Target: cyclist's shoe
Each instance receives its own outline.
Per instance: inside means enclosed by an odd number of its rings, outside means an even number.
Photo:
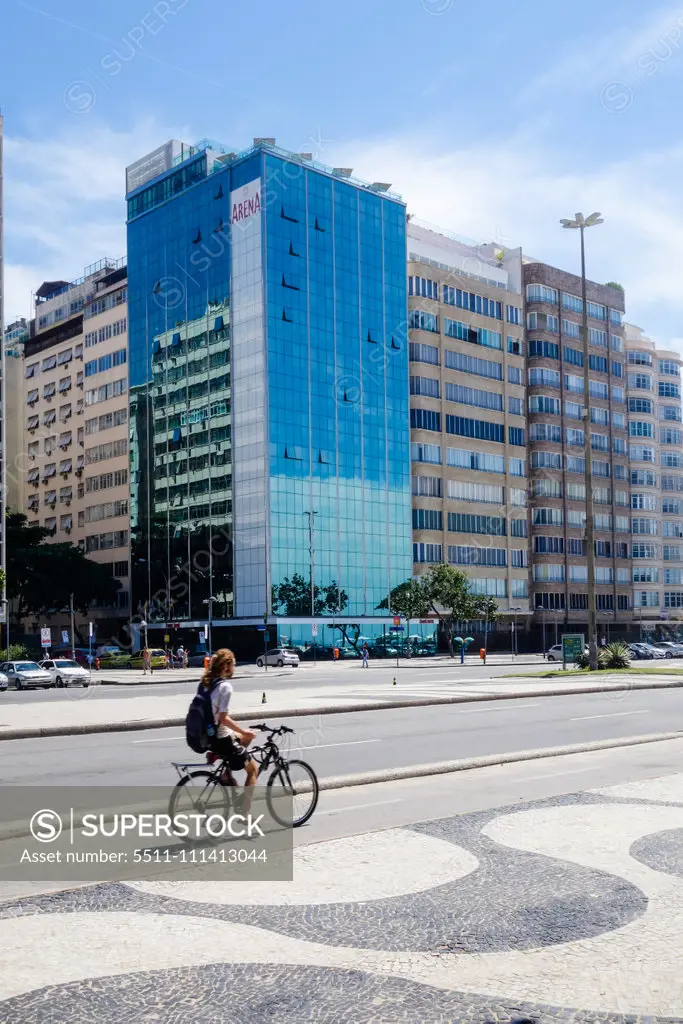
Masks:
[[[210,765],[215,763],[218,759],[218,755],[209,750],[206,754],[206,762]]]

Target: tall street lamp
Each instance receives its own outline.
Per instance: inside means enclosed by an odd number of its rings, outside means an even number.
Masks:
[[[587,571],[588,581],[588,630],[589,666],[591,670],[597,670],[597,639],[595,573],[594,522],[592,481],[592,465],[590,401],[588,318],[587,308],[584,233],[587,228],[603,223],[603,219],[597,211],[585,219],[582,213],[577,213],[573,219],[564,219],[560,221],[564,229],[576,229],[580,230],[581,263],[584,375],[584,418],[586,518]]]

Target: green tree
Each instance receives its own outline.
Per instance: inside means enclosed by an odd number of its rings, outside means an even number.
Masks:
[[[470,589],[470,579],[467,574],[444,563],[431,565],[420,581],[431,612],[439,618],[441,627],[446,637],[449,653],[454,657],[453,640],[454,627],[456,623],[472,621],[476,619],[487,618],[489,622],[497,612],[497,604],[494,599],[487,595],[474,595]]]
[[[407,629],[407,651],[409,658],[412,653],[410,641],[410,623],[412,619],[424,618],[430,614],[430,602],[420,580],[412,578],[393,588],[388,599],[384,598],[377,607],[402,616],[406,619]]]
[[[93,602],[104,607],[114,603],[119,584],[108,568],[87,558],[80,549],[70,543],[45,544],[48,532],[42,528],[28,525],[27,517],[21,513],[9,512],[6,517],[7,545],[7,599],[16,602],[16,614],[20,618],[29,613],[44,614],[68,608],[72,594],[75,608],[85,614]]]
[[[296,573],[290,578],[284,577],[282,582],[272,587],[272,608],[275,613],[290,616],[302,616],[311,615],[311,590],[310,579],[306,579],[303,575]],[[333,580],[327,585],[314,584],[313,603],[315,616],[329,615],[342,612],[348,604],[348,596],[345,591],[340,589],[337,582]]]

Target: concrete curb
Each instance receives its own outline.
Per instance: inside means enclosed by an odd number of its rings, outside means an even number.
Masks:
[[[394,769],[387,769],[327,778],[319,780],[320,790],[329,790],[458,772],[494,766],[614,748],[641,745],[683,738],[683,732],[652,734],[546,748],[422,765],[417,765]]]
[[[266,717],[291,718],[408,708],[523,699],[544,697],[571,696],[579,694],[596,693],[628,692],[634,690],[670,689],[683,688],[683,679],[673,682],[657,682],[638,684],[621,684],[549,690],[533,690],[503,694],[482,694],[448,697],[418,698],[413,700],[378,701],[349,704],[335,704],[294,708],[271,707],[266,709],[260,704],[253,710],[236,712],[232,717],[237,721],[252,721]],[[0,741],[74,735],[109,733],[184,727],[185,717],[160,719],[141,719],[119,722],[72,724],[0,731]]]

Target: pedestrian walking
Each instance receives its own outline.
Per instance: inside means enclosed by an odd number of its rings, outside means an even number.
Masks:
[[[189,660],[189,653],[187,649],[184,649],[183,652],[182,662],[182,666],[184,669],[188,668]]]
[[[146,647],[142,651],[143,674],[146,675],[148,670],[152,673],[151,657],[150,650]]]
[[[369,667],[368,663],[369,655],[369,648],[367,643],[364,643],[362,650],[362,667],[365,668]]]

